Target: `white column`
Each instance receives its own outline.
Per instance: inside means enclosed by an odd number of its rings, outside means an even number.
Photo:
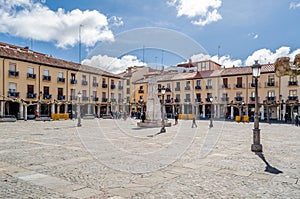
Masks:
[[[277,111],[277,120],[280,120],[280,109],[279,111],[280,107],[281,106],[278,106],[276,107]]]
[[[282,117],[283,121],[285,119],[286,109],[286,104],[284,102],[282,111],[283,119]]]
[[[24,108],[23,103],[19,103],[19,114],[20,118],[17,119],[24,119]]]
[[[181,106],[181,114],[185,114],[184,107],[183,103]]]
[[[261,108],[261,120],[264,120],[264,105],[262,103]]]
[[[205,118],[205,105],[203,104],[202,106],[203,118]]]
[[[37,110],[36,111],[38,116],[40,116],[40,107],[41,107],[40,103],[37,103]]]
[[[55,114],[55,104],[53,102],[51,105],[51,114]]]
[[[60,113],[60,104],[57,104],[57,108],[56,113]]]
[[[3,116],[4,114],[4,107],[5,109],[4,103],[5,105],[4,101],[1,101],[0,106],[0,116]]]
[[[97,108],[97,114],[100,119],[100,105],[98,105]]]
[[[95,106],[97,105],[93,104],[92,104],[91,108],[92,106],[92,114],[95,115],[96,114],[95,110]],[[123,108],[124,109],[123,111],[123,113],[125,109]]]
[[[246,111],[245,115],[248,116],[249,108],[247,104],[245,111]]]
[[[195,110],[196,108],[196,116],[200,115],[199,114],[199,105],[196,105]]]
[[[68,104],[64,104],[65,108],[63,109],[65,109],[64,113],[68,113]]]
[[[217,118],[220,118],[220,104],[215,105],[217,106]]]
[[[234,115],[233,110],[234,112],[234,108],[235,107],[231,106],[230,117],[232,119],[234,119]]]

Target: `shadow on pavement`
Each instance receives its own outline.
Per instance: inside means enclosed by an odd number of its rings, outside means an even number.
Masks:
[[[265,158],[263,153],[258,152],[258,153],[255,154],[259,156],[258,157],[262,159],[266,165],[265,172],[271,173],[274,174],[278,174],[283,173],[283,172],[274,167],[271,166]]]

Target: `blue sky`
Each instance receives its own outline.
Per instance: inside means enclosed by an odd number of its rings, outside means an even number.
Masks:
[[[22,46],[28,46],[35,51],[53,55],[54,57],[79,62],[79,32],[81,32],[82,56],[83,63],[102,67],[113,72],[119,72],[123,70],[129,65],[134,64],[138,65],[143,61],[142,52],[143,44],[154,38],[145,37],[145,42],[141,41],[141,50],[132,49],[124,58],[114,55],[106,55],[100,50],[100,56],[92,58],[87,56],[101,45],[118,41],[118,36],[127,31],[149,27],[161,28],[178,32],[178,37],[174,42],[188,38],[199,43],[208,54],[204,56],[202,51],[192,57],[194,61],[209,58],[219,62],[227,67],[234,65],[250,65],[256,58],[262,62],[273,62],[278,56],[289,56],[293,58],[295,54],[300,53],[300,29],[298,23],[300,16],[300,0],[282,0],[278,1],[270,0],[244,0],[240,1],[234,0],[106,0],[64,0],[60,1],[54,0],[0,0],[0,41]],[[166,49],[146,50],[146,57],[144,61],[149,64],[155,62],[171,65],[185,60],[175,56]],[[182,48],[189,51],[189,46],[183,46],[179,42],[177,48]],[[162,41],[167,38],[155,38]],[[109,63],[105,68],[105,62]],[[84,25],[79,28],[80,24]]]

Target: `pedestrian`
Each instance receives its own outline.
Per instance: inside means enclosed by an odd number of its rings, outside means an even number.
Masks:
[[[295,125],[298,126],[299,126],[299,115],[297,113],[295,116]]]
[[[178,123],[178,113],[176,112],[174,116],[175,120],[175,125],[179,124]]]
[[[146,118],[146,113],[143,111],[141,114],[142,123],[144,123],[144,122]]]
[[[287,123],[288,115],[288,113],[285,113],[285,123]]]
[[[192,128],[194,128],[194,126],[197,128],[196,120],[195,117],[192,119]]]

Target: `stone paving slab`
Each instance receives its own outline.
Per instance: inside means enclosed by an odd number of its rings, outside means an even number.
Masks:
[[[208,129],[209,121],[197,121],[198,128],[191,128],[191,121],[180,120],[178,125],[167,128],[167,133],[157,134],[159,128],[140,129],[136,125],[137,120],[131,119],[125,120],[104,120],[100,119],[88,120],[83,119],[81,128],[76,128],[76,121],[69,120],[63,121],[40,122],[32,121],[18,121],[14,124],[8,123],[0,123],[0,198],[299,198],[300,192],[299,182],[300,174],[300,147],[299,143],[300,133],[300,128],[290,125],[280,124],[261,124],[261,141],[263,145],[264,153],[259,156],[250,151],[253,123],[241,123],[214,121],[214,128]]]

